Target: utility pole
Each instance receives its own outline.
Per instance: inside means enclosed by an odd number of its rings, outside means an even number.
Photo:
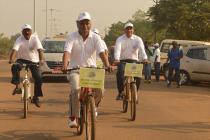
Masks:
[[[33,29],[34,27],[34,32],[36,32],[36,4],[35,0],[34,1],[34,23],[33,27],[34,25]]]
[[[48,11],[47,13],[48,9],[48,4],[47,0],[46,1],[46,32],[45,36],[47,39],[48,35]]]
[[[155,25],[154,34],[154,43],[158,42],[157,41],[157,30]],[[155,4],[155,6],[157,6],[160,0],[153,0],[153,1]],[[155,23],[156,25],[156,20]]]
[[[53,12],[57,12],[57,9],[50,8],[52,9],[49,9],[51,17],[50,22],[50,35],[52,38],[53,31],[53,27],[55,20],[55,18],[53,18]]]

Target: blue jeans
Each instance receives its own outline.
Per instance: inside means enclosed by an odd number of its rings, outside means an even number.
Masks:
[[[119,62],[121,63],[118,65],[117,74],[116,72],[117,83],[118,93],[121,94],[124,90],[124,84],[125,78],[124,76],[125,62],[132,63],[137,61],[135,60],[124,60]],[[137,91],[138,90],[140,86],[141,78],[137,77],[134,78],[136,82]]]
[[[42,88],[42,79],[41,74],[38,67],[35,65],[30,65],[29,67],[32,74],[32,76],[35,82],[34,85],[34,96],[38,97],[39,96],[43,96],[42,90],[41,86]],[[19,59],[15,62],[20,64],[13,64],[11,68],[12,74],[12,78],[11,83],[17,85],[15,84],[20,84],[20,72],[22,69],[21,64],[25,63],[26,64],[32,64],[30,63],[34,64],[30,61],[21,59]]]
[[[148,64],[144,64],[144,72],[145,80],[151,80],[151,64],[149,62]]]
[[[160,77],[160,62],[157,62],[155,63],[154,64],[155,71],[156,81],[159,81]]]

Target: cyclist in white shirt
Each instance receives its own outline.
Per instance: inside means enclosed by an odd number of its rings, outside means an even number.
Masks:
[[[98,52],[104,64],[107,68],[111,69],[107,58],[104,52],[105,51],[103,46],[101,42],[100,36],[99,36],[91,31],[91,18],[90,14],[86,12],[81,12],[83,13],[80,13],[76,22],[77,23],[78,31],[71,33],[68,37],[64,48],[63,61],[63,69],[64,73],[67,69],[71,69],[79,66],[80,67],[85,67],[92,66],[96,67],[96,52]],[[72,70],[69,75],[70,84],[71,88],[70,98],[69,109],[69,127],[77,127],[77,125],[76,118],[79,117],[79,103],[78,94],[80,89],[79,84],[79,75],[78,70]],[[100,101],[101,96],[95,98],[96,106]]]
[[[17,63],[13,64],[11,69],[12,73],[12,78],[11,83],[16,85],[16,86],[13,92],[13,95],[22,93],[22,91],[20,87],[20,74],[21,68],[22,70],[21,64],[25,63],[26,64],[37,64],[42,65],[44,61],[43,54],[43,48],[41,43],[36,33],[32,34],[32,27],[28,24],[24,24],[22,27],[22,35],[18,37],[13,47],[12,51],[10,55],[9,63],[11,64],[15,62]],[[41,74],[37,65],[30,65],[29,67],[31,71],[33,77],[35,81],[34,88],[34,95],[32,101],[37,107],[40,107],[39,100],[39,98],[37,97],[43,96],[42,89],[42,79]],[[16,58],[16,62],[15,60]]]
[[[134,31],[133,24],[129,22],[125,24],[124,29],[125,34],[117,38],[115,46],[114,54],[115,60],[114,64],[118,64],[118,68],[116,76],[117,76],[117,82],[118,94],[116,100],[122,100],[123,91],[124,75],[125,62],[131,63],[139,61],[139,55],[143,58],[143,62],[147,62],[147,56],[144,49],[144,45],[142,39],[138,36],[133,34]],[[137,89],[139,88],[140,84],[140,78],[134,78],[136,79]]]

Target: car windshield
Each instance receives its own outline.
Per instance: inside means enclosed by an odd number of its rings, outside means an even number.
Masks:
[[[171,43],[163,43],[162,47],[161,48],[161,52],[167,53],[170,47],[172,46]]]
[[[43,45],[44,49],[45,49],[45,53],[63,53],[64,49],[65,41],[45,41]]]

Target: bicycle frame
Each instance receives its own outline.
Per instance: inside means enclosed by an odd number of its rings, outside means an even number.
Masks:
[[[81,87],[80,95],[79,98],[80,102],[84,102],[86,97],[86,96],[91,95],[93,94],[91,93],[95,91],[91,88],[85,87]]]
[[[125,77],[124,84],[124,89],[125,93],[124,91],[123,102],[123,111],[121,112],[126,113],[128,108],[128,103],[130,103],[130,109],[131,121],[134,121],[136,117],[136,109],[137,97],[138,99],[137,95],[138,90],[137,92],[137,90],[136,81],[134,77],[138,77],[138,73],[142,71],[140,69],[142,67],[137,67],[140,68],[137,71],[133,71],[134,73],[133,75],[132,71],[134,69],[136,70],[136,66],[132,64],[131,66],[130,63],[124,73],[124,79]],[[128,64],[126,63],[125,63],[126,65]],[[135,66],[134,68],[132,67]]]
[[[124,89],[126,89],[126,95],[125,95],[128,100],[131,101],[130,88],[131,83],[136,83],[135,79],[133,78],[135,77],[127,76],[125,78],[124,85]]]
[[[95,140],[96,122],[96,115],[95,111],[96,111],[94,95],[96,95],[93,93],[96,93],[95,89],[96,88],[91,85],[81,84],[80,82],[81,86],[79,97],[80,107],[80,115],[78,119],[77,120],[78,124],[79,124],[77,128],[77,134],[80,135],[83,133],[83,129],[85,130],[86,138],[88,140]],[[83,72],[86,72],[86,70],[78,68],[72,68],[74,69],[70,69],[67,71],[76,70],[80,69],[80,77],[82,74],[81,70],[83,70]],[[91,74],[93,73],[88,73]],[[94,72],[93,74],[95,74]]]
[[[29,91],[28,90],[27,93],[26,97],[29,98],[31,97],[30,88],[31,85],[28,74],[29,72],[28,73],[28,68],[29,67],[25,66],[25,74],[23,82],[22,80],[23,87],[27,87],[27,91],[28,89]],[[22,98],[24,98],[26,92],[22,92]],[[24,91],[26,90],[25,88]]]

